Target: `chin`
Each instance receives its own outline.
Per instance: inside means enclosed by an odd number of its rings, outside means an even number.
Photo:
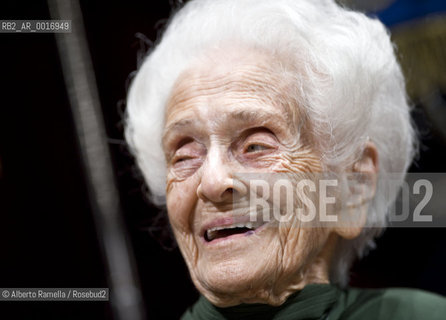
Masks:
[[[201,293],[216,306],[225,307],[236,305],[242,303],[271,303],[270,299],[272,295],[274,279],[274,270],[271,265],[267,260],[249,259],[241,257],[240,259],[232,259],[211,264],[205,263],[200,264],[201,268],[193,277],[195,284]]]

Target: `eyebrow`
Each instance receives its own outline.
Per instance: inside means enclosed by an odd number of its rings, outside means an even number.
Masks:
[[[278,112],[271,112],[262,110],[262,112],[251,110],[239,110],[225,114],[219,119],[216,120],[221,123],[229,120],[234,121],[245,123],[271,123],[271,120],[279,117],[283,121],[288,124],[288,121],[284,118],[282,114]],[[196,122],[196,119],[186,118],[174,122],[166,127],[163,134],[162,138],[162,142],[164,145],[169,136],[173,131],[182,131],[180,130],[191,125]]]
[[[230,120],[237,120],[237,121],[250,123],[255,122],[268,122],[272,119],[270,118],[278,117],[282,118],[284,120],[283,116],[278,112],[271,112],[265,111],[259,112],[251,110],[238,110],[234,112],[231,112],[228,116],[233,119]]]
[[[167,140],[173,131],[181,131],[181,129],[187,127],[191,125],[195,122],[195,119],[182,119],[171,124],[163,130],[162,139],[161,141],[163,146],[165,145]]]

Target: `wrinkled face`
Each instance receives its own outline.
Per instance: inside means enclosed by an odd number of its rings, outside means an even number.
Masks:
[[[266,54],[248,50],[238,50],[218,56],[218,64],[207,58],[182,74],[173,89],[167,109],[163,143],[168,168],[167,185],[167,204],[169,217],[173,230],[194,282],[200,292],[217,306],[228,306],[243,303],[261,302],[276,305],[280,304],[292,293],[310,282],[328,282],[325,246],[329,237],[324,229],[312,228],[301,228],[294,218],[284,222],[272,220],[249,224],[249,182],[239,177],[238,173],[270,173],[279,172],[293,174],[305,172],[317,172],[321,170],[320,159],[305,134],[305,128],[296,102],[289,98],[292,87],[277,63],[272,63],[272,58]]]

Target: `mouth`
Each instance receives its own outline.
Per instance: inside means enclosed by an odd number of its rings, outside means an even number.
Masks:
[[[231,225],[217,226],[207,229],[204,234],[204,238],[206,242],[211,242],[220,239],[228,238],[232,236],[239,235],[243,235],[248,236],[254,234],[255,231],[266,223],[261,221],[259,222],[250,222],[233,224]]]

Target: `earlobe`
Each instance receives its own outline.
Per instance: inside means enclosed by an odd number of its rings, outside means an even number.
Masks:
[[[358,236],[362,230],[367,220],[367,214],[370,203],[374,197],[376,189],[378,174],[378,152],[376,146],[373,142],[368,141],[365,146],[361,155],[357,161],[351,166],[348,182],[348,187],[344,196],[343,206],[339,215],[338,224],[336,227],[336,233],[342,237],[348,239],[352,239]]]
[[[376,146],[372,141],[368,141],[366,144],[360,157],[353,165],[351,170],[352,176],[350,189],[352,198],[350,200],[353,207],[362,205],[370,202],[373,198],[375,194],[378,175],[379,168],[378,165],[378,152]],[[351,200],[356,199],[356,202]]]

